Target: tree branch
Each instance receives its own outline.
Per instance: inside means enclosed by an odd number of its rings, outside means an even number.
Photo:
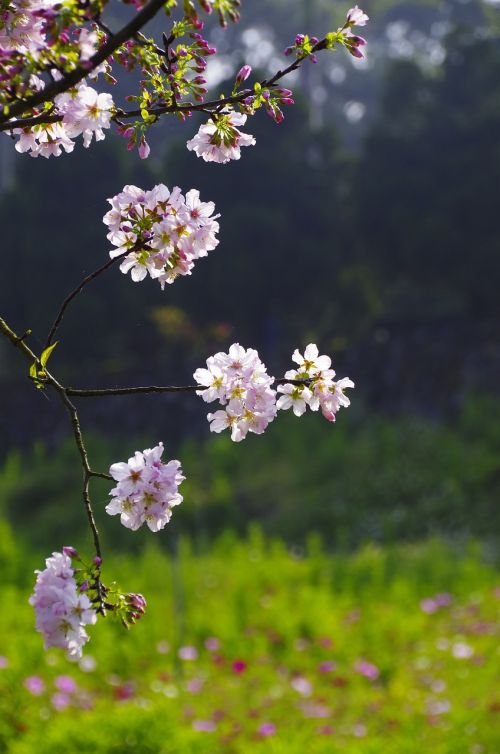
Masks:
[[[46,341],[45,348],[47,348],[52,342],[59,326],[62,321],[67,308],[73,299],[82,291],[84,287],[116,263],[120,259],[132,252],[144,247],[143,244],[137,247],[133,247],[122,254],[110,260],[95,271],[86,276],[81,282],[64,300],[54,321]]]
[[[227,105],[238,104],[255,92],[251,89],[245,89],[237,94],[203,103],[189,103],[167,105],[163,107],[154,107],[147,110],[148,114],[157,117],[165,114],[186,112],[187,113],[199,111],[204,112],[208,111],[215,112]],[[0,117],[0,131],[11,130],[15,128],[25,128],[34,126],[59,122],[63,120],[63,116],[57,115],[42,115],[21,119],[4,123]],[[286,68],[277,72],[269,79],[265,79],[259,83],[263,89],[272,87],[282,79],[294,71],[299,69],[307,57],[303,57],[295,60]],[[112,120],[119,121],[126,119],[137,118],[141,116],[141,109],[126,111],[118,110]],[[322,39],[314,46],[312,54],[326,48],[326,39]]]
[[[137,387],[115,388],[91,389],[82,389],[69,387],[65,389],[68,396],[85,398],[117,396],[162,393],[183,393],[201,391],[205,389],[202,385],[173,386],[151,386]],[[281,378],[274,380],[274,385],[292,384],[298,386],[307,385],[312,381],[309,379],[294,379]]]
[[[79,67],[64,75],[57,81],[51,81],[41,90],[24,100],[20,100],[10,106],[8,115],[0,114],[0,124],[10,120],[13,116],[17,116],[36,106],[52,100],[58,95],[72,88],[108,59],[121,45],[132,37],[138,32],[157,14],[164,4],[166,0],[150,0],[139,13],[134,16],[125,26],[108,39],[106,43],[91,57],[87,67]]]
[[[74,439],[80,456],[83,473],[83,485],[82,494],[87,517],[93,537],[96,555],[102,558],[99,534],[93,513],[92,505],[89,490],[89,482],[91,477],[110,478],[95,471],[90,468],[87,451],[84,442],[77,410],[67,395],[65,388],[45,367],[46,381],[56,392],[69,414],[72,426]],[[29,347],[24,341],[25,335],[19,337],[7,324],[4,319],[0,317],[0,331],[25,357],[30,363],[34,362],[41,367],[40,359]],[[100,583],[98,578],[98,590]]]

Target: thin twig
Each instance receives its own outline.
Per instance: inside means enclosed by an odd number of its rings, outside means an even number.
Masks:
[[[144,394],[165,393],[185,393],[205,390],[206,388],[198,384],[197,385],[175,386],[149,386],[118,388],[86,389],[73,388],[71,387],[66,388],[66,392],[67,396],[86,398]],[[293,379],[282,378],[274,380],[275,385],[291,384],[299,386],[310,384],[311,380],[307,379]]]
[[[140,248],[143,248],[143,244],[139,247],[133,247],[107,262],[95,271],[86,276],[80,283],[71,293],[67,295],[62,304],[55,319],[48,335],[45,347],[46,348],[51,344],[53,340],[58,328],[62,321],[67,308],[71,302],[83,289],[87,285],[112,266],[120,259],[129,253]]]
[[[83,485],[82,494],[88,521],[93,537],[96,555],[102,558],[99,534],[93,513],[92,505],[89,490],[89,482],[91,478],[97,476],[107,478],[107,476],[92,471],[89,464],[88,456],[81,429],[78,413],[76,408],[67,395],[66,389],[44,366],[45,382],[53,388],[61,400],[69,414],[72,426],[74,439],[80,456],[83,474]],[[35,363],[41,367],[40,359],[24,341],[24,336],[18,336],[7,324],[4,319],[0,318],[0,331],[26,358],[31,363]],[[98,588],[100,583],[98,578]]]
[[[218,112],[226,105],[238,104],[255,92],[251,89],[245,89],[237,94],[203,103],[176,103],[159,107],[153,107],[147,110],[148,114],[157,118],[165,114],[173,113],[208,112]],[[37,125],[53,123],[62,121],[63,116],[41,114],[33,117],[14,121],[4,122],[0,119],[0,131],[11,130],[15,128],[25,128]],[[300,68],[303,63],[309,56],[304,57],[294,60],[287,68],[280,70],[269,79],[265,79],[259,83],[263,89],[272,87],[282,79],[292,72]],[[112,118],[116,123],[121,119],[128,119],[141,117],[141,109],[126,111],[119,109]],[[326,48],[326,38],[315,45],[311,54]],[[162,52],[160,48],[156,48]]]

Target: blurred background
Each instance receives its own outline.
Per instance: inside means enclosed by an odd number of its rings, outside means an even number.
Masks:
[[[103,514],[110,485],[95,483],[94,500],[112,581],[146,592],[152,611],[129,637],[113,625],[95,630],[87,663],[74,668],[55,652],[43,654],[26,602],[35,569],[51,551],[70,543],[91,554],[80,497],[80,470],[64,412],[51,395],[31,389],[21,357],[0,342],[0,501],[4,603],[0,641],[0,681],[8,692],[0,735],[0,751],[40,751],[40,728],[50,722],[46,751],[245,752],[257,743],[268,752],[420,752],[424,744],[443,754],[494,754],[500,750],[498,675],[498,593],[500,457],[500,233],[498,222],[500,171],[500,3],[496,0],[365,0],[367,59],[325,54],[289,81],[297,102],[279,127],[262,113],[246,124],[258,144],[229,166],[206,164],[184,148],[202,121],[160,123],[152,134],[152,157],[144,163],[116,137],[50,162],[16,154],[7,137],[0,140],[0,220],[4,264],[0,282],[1,315],[19,332],[32,327],[31,346],[39,351],[62,298],[88,273],[106,262],[108,249],[102,218],[110,198],[126,183],[194,187],[221,212],[220,247],[163,293],[153,281],[136,284],[113,268],[87,289],[66,315],[51,365],[64,384],[85,387],[188,383],[208,356],[234,342],[257,348],[270,373],[280,377],[289,366],[292,349],[314,342],[333,358],[336,374],[354,379],[353,406],[332,426],[316,415],[280,416],[262,437],[250,436],[241,445],[208,433],[205,404],[194,395],[99,398],[78,404],[94,467],[105,472],[109,464],[163,440],[168,458],[180,458],[185,472],[184,503],[161,535],[131,533]],[[343,21],[348,4],[323,0],[245,0],[240,23],[224,32],[211,23],[209,35],[220,53],[208,71],[212,87],[223,87],[245,61],[259,77],[284,65],[282,53],[298,31],[320,36]]]

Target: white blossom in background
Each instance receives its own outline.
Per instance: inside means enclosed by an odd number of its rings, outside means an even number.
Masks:
[[[218,400],[225,408],[207,415],[211,431],[218,433],[230,428],[232,441],[238,442],[244,439],[248,432],[262,434],[276,415],[276,391],[271,387],[275,379],[269,375],[256,350],[246,349],[236,342],[230,348],[228,353],[220,352],[206,359],[207,368],[200,368],[195,371],[194,378],[201,388],[197,393],[207,402]]]
[[[148,192],[134,186],[125,186],[122,192],[108,200],[112,208],[102,220],[111,229],[106,238],[116,247],[110,253],[110,258],[125,255],[119,269],[125,274],[130,272],[133,282],[139,282],[148,275],[159,282],[163,290],[165,283],[173,283],[178,275],[190,275],[196,261],[216,248],[219,242],[216,236],[219,230],[218,215],[214,215],[215,206],[213,202],[201,202],[199,192],[193,188],[184,196],[177,186],[171,191],[161,183]]]
[[[187,142],[187,149],[195,152],[197,156],[208,162],[226,163],[232,160],[240,159],[241,153],[241,147],[256,145],[254,136],[240,132],[239,127],[246,123],[247,115],[240,113],[223,111],[220,115],[214,116],[214,118],[201,126],[197,134]]]
[[[28,601],[35,608],[36,620],[36,630],[43,634],[46,649],[56,647],[65,648],[72,659],[79,659],[82,655],[82,648],[89,639],[84,627],[96,623],[97,615],[86,595],[79,592],[74,576],[71,558],[65,553],[54,552],[46,561],[46,568],[42,571],[36,571],[37,577],[34,592]]]
[[[127,462],[114,463],[108,471],[118,484],[111,490],[112,501],[106,506],[106,512],[111,515],[120,515],[121,522],[125,527],[135,531],[145,523],[151,531],[157,532],[165,527],[172,515],[172,508],[180,504],[184,498],[178,493],[178,487],[186,477],[182,476],[180,461],[172,460],[167,463],[162,463],[163,444],[159,443],[156,447],[135,453]]]
[[[292,357],[293,361],[298,365],[298,369],[290,370],[285,373],[285,378],[293,381],[304,380],[304,385],[289,383],[278,386],[278,392],[282,393],[277,403],[277,408],[283,410],[291,408],[296,416],[300,416],[305,412],[308,406],[313,411],[321,410],[324,417],[328,420],[334,422],[339,408],[350,406],[350,401],[344,391],[348,388],[354,388],[354,384],[348,377],[335,381],[335,372],[331,367],[331,358],[325,355],[320,356],[317,346],[310,343],[306,348],[303,356],[296,348]]]

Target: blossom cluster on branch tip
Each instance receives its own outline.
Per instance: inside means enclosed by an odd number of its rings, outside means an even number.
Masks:
[[[218,433],[227,428],[231,428],[231,439],[236,442],[243,440],[249,431],[261,435],[276,415],[276,393],[271,387],[274,381],[269,375],[256,350],[246,349],[235,342],[230,348],[228,353],[218,353],[207,359],[207,368],[197,369],[194,374],[194,380],[205,388],[196,392],[207,402],[218,400],[226,409],[207,414],[211,430]]]
[[[278,386],[279,398],[272,386],[276,380],[267,374],[267,370],[254,349],[245,349],[237,343],[231,346],[228,353],[220,352],[206,359],[207,368],[197,369],[193,377],[202,388],[197,393],[207,402],[218,400],[225,408],[207,415],[211,431],[218,433],[230,428],[232,441],[242,441],[249,431],[261,435],[276,416],[277,411],[292,408],[295,415],[300,417],[306,410],[307,406],[314,411],[321,409],[323,416],[333,422],[339,409],[351,405],[343,390],[355,386],[348,377],[334,382],[335,372],[331,368],[331,359],[327,356],[320,356],[316,344],[308,344],[303,357],[297,349],[291,358],[300,368],[286,372],[285,379],[293,381]]]
[[[107,237],[116,248],[110,252],[110,258],[124,256],[119,269],[125,274],[130,271],[133,282],[141,281],[148,275],[159,282],[163,290],[165,283],[172,283],[178,276],[191,274],[195,261],[217,247],[219,242],[216,235],[219,230],[218,215],[214,215],[214,202],[201,202],[199,192],[193,188],[184,196],[177,186],[171,191],[160,183],[148,192],[131,185],[125,186],[122,192],[108,200],[112,208],[102,220],[110,229]]]
[[[201,126],[197,134],[187,142],[187,149],[195,152],[197,156],[208,162],[226,163],[232,160],[240,159],[241,153],[241,147],[256,145],[254,136],[240,132],[239,127],[244,125],[247,119],[247,115],[225,109],[219,114],[213,115],[211,120]]]
[[[121,522],[125,527],[135,531],[145,523],[151,531],[157,532],[164,528],[171,518],[173,507],[180,504],[184,498],[178,493],[178,488],[184,479],[179,461],[173,459],[167,463],[162,463],[163,443],[151,449],[146,449],[142,452],[137,451],[127,462],[114,463],[108,471],[118,484],[111,490],[112,501],[106,506],[106,512],[111,515],[120,515]]]
[[[322,42],[316,37],[311,37],[305,34],[297,34],[295,38],[294,43],[285,49],[285,55],[288,56],[294,54],[298,60],[308,59],[312,63],[317,63],[317,57],[315,53],[320,49],[334,49],[336,44],[344,46],[349,53],[357,58],[363,58],[363,54],[359,48],[366,45],[366,40],[362,37],[353,33],[352,29],[356,26],[365,26],[369,19],[368,15],[357,6],[355,6],[348,11],[344,25],[336,31],[328,33]]]
[[[292,357],[293,361],[298,365],[298,369],[289,370],[285,374],[285,379],[297,381],[303,380],[304,384],[287,383],[278,387],[278,392],[283,393],[276,404],[279,409],[287,409],[291,408],[296,416],[300,416],[306,411],[307,405],[313,411],[321,410],[324,417],[333,422],[339,409],[350,405],[350,401],[343,391],[347,388],[353,388],[354,384],[348,377],[334,382],[335,371],[331,369],[331,358],[325,355],[320,356],[317,346],[310,343],[306,348],[303,356],[296,348]]]
[[[36,611],[36,630],[43,634],[46,648],[55,647],[65,648],[72,659],[79,659],[82,654],[82,648],[89,638],[84,626],[96,623],[97,616],[86,594],[82,593],[77,585],[70,555],[63,551],[62,553],[56,552],[46,560],[46,568],[42,571],[36,571],[37,577],[34,592],[29,601]],[[64,548],[69,552],[74,552],[72,548]]]

